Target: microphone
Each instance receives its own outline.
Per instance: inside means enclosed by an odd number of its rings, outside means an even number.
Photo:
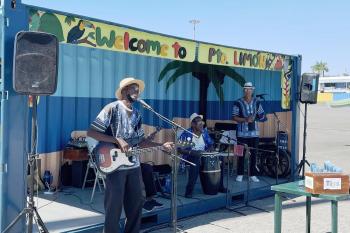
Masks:
[[[153,108],[144,101],[145,100],[140,99],[136,100],[144,107],[150,109],[151,109]]]

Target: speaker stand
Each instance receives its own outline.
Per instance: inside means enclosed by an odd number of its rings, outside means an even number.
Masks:
[[[299,175],[301,171],[302,173],[301,178],[304,179],[305,175],[305,165],[306,163],[309,167],[310,165],[310,164],[306,159],[306,140],[307,132],[306,134],[307,124],[307,103],[305,103],[304,118],[304,123],[303,140],[303,155],[302,159],[298,165],[297,168],[298,173]]]
[[[27,207],[22,210],[16,217],[6,228],[2,233],[6,233],[20,220],[22,216],[27,216],[27,229],[26,233],[33,233],[33,218],[36,223],[40,233],[49,233],[49,232],[41,218],[35,206],[34,197],[34,165],[37,158],[38,154],[36,154],[37,138],[37,96],[33,95],[32,98],[33,101],[31,133],[31,153],[28,154],[28,165],[30,170],[29,179],[27,187],[29,188],[29,193],[27,203]],[[27,193],[27,188],[26,191]]]

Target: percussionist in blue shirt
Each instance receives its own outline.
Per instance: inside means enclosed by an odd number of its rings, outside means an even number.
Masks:
[[[214,150],[214,142],[210,136],[207,130],[204,126],[203,116],[196,113],[193,113],[190,117],[191,126],[188,130],[198,136],[198,138],[189,133],[185,131],[182,133],[179,139],[182,141],[192,142],[195,147],[188,149],[179,149],[179,152],[186,156],[188,160],[197,166],[191,166],[190,164],[188,180],[186,188],[185,197],[188,198],[192,198],[193,194],[193,190],[199,174],[201,157],[202,153],[212,151]],[[219,192],[226,192],[227,190],[223,185],[223,172],[221,172],[221,176],[220,183]],[[222,170],[222,164],[221,167]]]

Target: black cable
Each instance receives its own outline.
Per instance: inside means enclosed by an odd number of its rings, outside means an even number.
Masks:
[[[54,199],[52,200],[48,203],[41,206],[38,206],[37,209],[38,210],[42,208],[51,204],[58,199],[59,196],[57,191],[52,195],[55,195]]]
[[[91,203],[84,203],[82,199],[77,195],[72,192],[63,192],[65,196],[66,195],[70,195],[77,198],[78,199],[80,204],[83,205],[90,207],[92,210],[102,214],[106,214],[105,213],[94,208]]]
[[[92,210],[99,213],[104,215],[106,213],[99,210],[96,209],[96,207],[95,209],[91,203],[90,202],[89,206]]]
[[[71,192],[61,191],[57,191],[54,193],[55,197],[55,198],[48,203],[43,205],[39,207],[37,207],[38,210],[42,208],[51,204],[59,198],[59,192],[63,193],[63,195],[69,195],[74,197],[78,199],[80,204],[86,206],[90,207],[90,209],[101,214],[105,214],[105,213],[101,211],[96,209],[91,203],[84,203],[82,199],[72,191]]]
[[[28,187],[27,183],[28,171],[28,159],[27,157],[27,161],[24,159],[22,160],[23,164],[21,165],[25,168],[25,172],[23,174],[23,183],[25,184],[24,195],[22,195],[26,198],[28,194]],[[28,129],[29,125],[28,124],[29,108],[25,108],[24,113],[24,123],[25,135],[28,135]],[[25,153],[23,154],[27,155],[29,154],[27,149],[28,142],[28,137],[25,137],[27,140],[25,141],[23,150]],[[24,98],[23,96],[22,100],[23,99],[25,103],[20,104],[23,105],[21,104],[27,105],[28,103],[28,98]]]

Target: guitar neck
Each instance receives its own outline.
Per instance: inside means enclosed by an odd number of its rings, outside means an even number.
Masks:
[[[126,154],[129,158],[129,156],[138,155],[142,153],[151,152],[155,151],[160,150],[164,147],[162,146],[155,146],[157,147],[142,148],[138,149],[134,149],[127,152]]]

